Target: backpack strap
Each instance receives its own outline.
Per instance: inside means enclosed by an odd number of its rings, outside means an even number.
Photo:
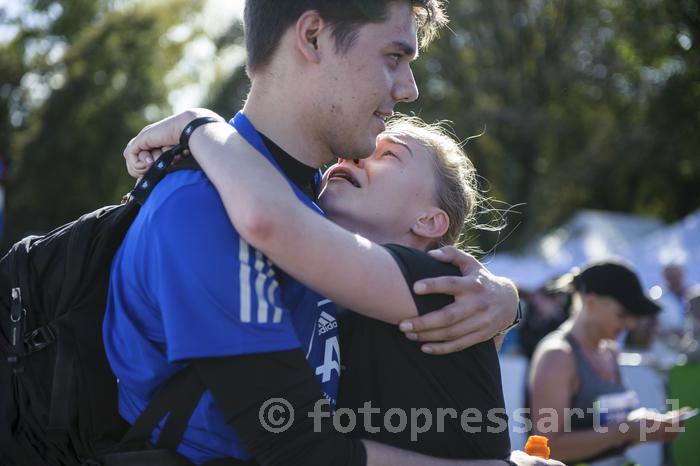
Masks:
[[[26,331],[28,318],[26,308],[32,308],[28,305],[31,289],[27,281],[29,262],[29,254],[28,250],[31,246],[32,236],[16,244],[8,254],[11,289],[10,318],[10,344],[7,359],[9,366],[16,375],[24,371],[22,360],[27,353],[24,337]]]
[[[181,144],[177,144],[163,153],[138,182],[129,195],[132,198],[137,202],[142,205],[150,194],[159,181],[161,181],[166,174],[166,170],[171,166],[175,157],[183,152],[184,148]]]
[[[205,390],[205,386],[197,376],[192,366],[188,366],[167,380],[163,387],[155,396],[112,452],[100,456],[99,463],[103,466],[192,466],[192,462],[175,451],[181,441],[191,416]],[[154,449],[149,441],[153,431],[167,415],[166,420]]]
[[[192,366],[188,366],[168,380],[137,419],[120,443],[117,449],[121,451],[102,456],[100,460],[102,466],[147,466],[156,465],[169,466],[192,465],[187,459],[176,453],[192,414],[206,388]],[[254,466],[258,464],[255,460],[244,460],[233,458],[220,458],[206,462],[203,466]],[[148,446],[151,433],[166,415],[168,416],[159,436],[154,449],[142,449]]]
[[[188,366],[170,378],[163,387],[150,402],[120,442],[122,446],[141,445],[148,442],[153,431],[167,414],[168,416],[155,447],[175,450],[181,442],[189,420],[201,397],[205,390],[205,386],[196,374],[192,366]]]
[[[13,287],[11,291],[10,320],[10,344],[8,350],[8,355],[7,360],[14,373],[21,373],[23,369],[21,364],[21,360],[27,352],[24,343],[24,335],[26,327],[26,310],[22,304],[21,287]]]
[[[112,466],[193,466],[195,465],[183,456],[178,454],[174,450],[152,449],[150,450],[145,450],[121,452],[108,454],[99,458],[99,462],[89,463],[84,463],[80,466]]]
[[[75,405],[76,401],[74,388],[76,379],[75,370],[75,365],[77,349],[77,345],[74,334],[67,326],[57,325],[56,332],[58,334],[56,352],[51,390],[47,431],[51,433],[63,432],[69,427],[71,414],[76,412]]]

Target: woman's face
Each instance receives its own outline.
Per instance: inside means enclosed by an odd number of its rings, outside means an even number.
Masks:
[[[633,329],[636,324],[636,317],[630,313],[614,298],[602,295],[599,299],[599,310],[598,314],[601,327],[606,334],[605,337],[609,339],[616,339],[623,331]]]
[[[437,206],[432,154],[420,143],[406,134],[386,131],[378,136],[376,150],[369,158],[356,160],[341,159],[325,172],[319,202],[329,218],[349,230],[360,233],[377,242],[397,242],[407,235],[418,218],[430,208]]]

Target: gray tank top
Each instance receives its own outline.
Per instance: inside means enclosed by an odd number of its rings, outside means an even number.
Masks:
[[[583,354],[581,347],[571,334],[558,331],[550,337],[565,339],[571,347],[575,362],[578,380],[578,389],[573,395],[570,408],[575,409],[570,416],[570,422],[571,430],[593,429],[596,425],[601,426],[624,421],[631,410],[638,408],[638,401],[635,393],[627,390],[621,380],[619,366],[615,362],[616,380],[611,382],[601,378]],[[624,446],[613,448],[593,457],[581,459],[577,461],[570,461],[571,465],[582,461],[588,463],[620,454],[625,450]]]

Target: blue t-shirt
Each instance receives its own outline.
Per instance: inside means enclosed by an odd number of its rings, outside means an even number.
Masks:
[[[165,381],[186,365],[189,359],[279,351],[300,348],[315,371],[324,395],[334,403],[337,396],[340,368],[335,305],[274,267],[266,257],[245,242],[230,223],[218,193],[203,172],[184,170],[167,175],[153,191],[128,231],[113,261],[103,330],[106,354],[119,383],[119,412],[128,422],[133,423]],[[251,458],[237,434],[225,421],[210,392],[206,391],[193,414],[178,451],[196,463],[222,457]],[[231,122],[239,132],[279,169],[250,123],[240,112]],[[290,182],[300,200],[320,213],[320,209]],[[153,439],[160,433],[156,428]]]

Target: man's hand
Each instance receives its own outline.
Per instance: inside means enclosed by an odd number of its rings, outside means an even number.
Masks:
[[[463,277],[450,276],[426,279],[415,282],[414,291],[418,294],[445,293],[455,296],[455,302],[438,311],[401,322],[399,327],[409,339],[432,343],[423,345],[423,351],[433,354],[446,354],[460,351],[475,344],[491,339],[515,320],[518,303],[518,293],[513,283],[506,278],[493,275],[475,258],[453,247],[445,247],[429,252],[435,259],[453,264],[460,267]]]
[[[511,452],[509,460],[518,466],[565,466],[564,464],[558,461],[552,459],[548,460],[533,456],[531,456],[522,451],[516,450]]]
[[[143,128],[136,137],[129,142],[123,153],[129,174],[135,178],[140,178],[163,151],[179,142],[182,131],[191,121],[198,117],[209,116],[221,119],[216,113],[206,109],[194,108],[166,118]]]

